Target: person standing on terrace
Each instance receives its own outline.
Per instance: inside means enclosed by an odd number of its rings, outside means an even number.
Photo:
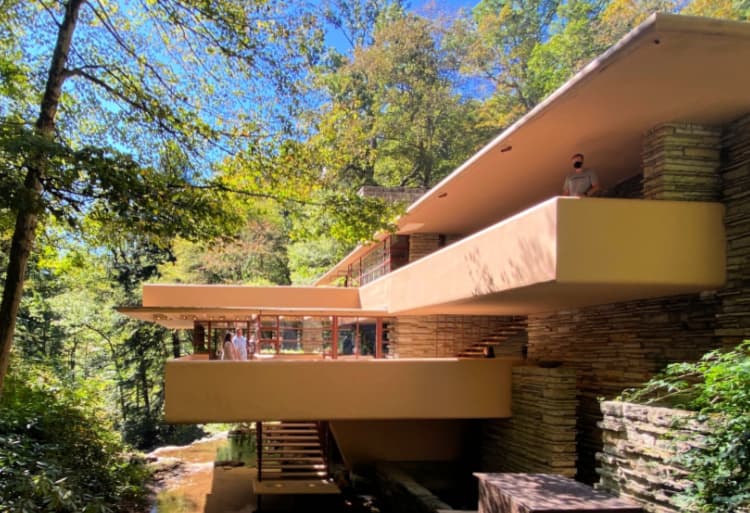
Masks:
[[[238,361],[239,360],[248,360],[247,339],[243,335],[242,328],[237,328],[235,335],[232,340],[233,345],[234,345]]]
[[[238,359],[234,345],[232,339],[231,333],[227,332],[225,336],[224,341],[222,345],[222,353],[221,360],[234,360]]]
[[[594,171],[583,168],[584,159],[584,155],[580,153],[576,153],[571,158],[574,171],[566,177],[563,187],[563,195],[567,196],[586,197],[595,195],[600,188],[598,177]]]

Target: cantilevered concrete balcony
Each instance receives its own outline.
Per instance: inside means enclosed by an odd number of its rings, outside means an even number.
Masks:
[[[291,361],[286,360],[254,361],[212,361],[189,358],[167,361],[166,372],[165,420],[172,423],[229,422],[269,420],[377,420],[499,418],[510,417],[511,369],[516,360],[503,358],[485,359],[452,359],[338,360]]]
[[[363,309],[382,309],[393,315],[432,314],[520,314],[549,311],[628,300],[666,296],[714,289],[723,286],[726,272],[725,239],[722,204],[713,203],[557,197],[535,206],[396,271],[359,289]]]

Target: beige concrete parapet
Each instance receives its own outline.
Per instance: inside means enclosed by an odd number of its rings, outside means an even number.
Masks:
[[[271,420],[428,419],[498,418],[510,416],[511,368],[518,359],[506,358],[482,359],[442,359],[255,361],[214,361],[172,360],[165,364],[165,421],[173,423],[228,422]]]
[[[362,308],[386,308],[390,314],[403,315],[443,314],[494,315],[516,315],[715,289],[723,285],[726,278],[726,244],[723,220],[724,207],[719,203],[589,198],[582,199],[557,197],[533,207],[406,266],[360,289]]]

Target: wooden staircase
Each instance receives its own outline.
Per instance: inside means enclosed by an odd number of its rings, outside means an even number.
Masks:
[[[257,461],[258,481],[271,485],[277,485],[289,482],[319,481],[329,481],[329,477],[324,446],[321,442],[322,429],[320,424],[316,422],[295,422],[282,421],[278,422],[257,422]]]

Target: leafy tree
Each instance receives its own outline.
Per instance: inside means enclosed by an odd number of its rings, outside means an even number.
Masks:
[[[223,236],[207,241],[194,243],[182,240],[177,242],[174,261],[166,263],[159,268],[160,281],[166,282],[197,283],[268,284],[287,285],[291,283],[287,254],[287,246],[289,242],[289,227],[288,216],[285,211],[278,212],[274,204],[267,202],[266,209],[258,210],[259,203],[247,208],[245,214],[247,218],[246,222],[238,225],[235,233],[227,233]]]
[[[9,376],[0,405],[0,494],[0,512],[77,512],[132,511],[144,507],[147,492],[145,485],[148,473],[143,462],[130,456],[118,435],[103,414],[102,403],[97,400],[100,384],[94,380],[70,382],[59,381],[53,374],[29,365],[17,365]]]
[[[549,36],[546,40],[537,42],[528,61],[529,85],[535,97],[544,98],[553,92],[578,71],[599,54],[606,50],[607,46],[592,27],[598,24],[606,3],[600,0],[574,0],[558,5],[556,18],[549,27]]]
[[[717,18],[741,20],[746,20],[750,19],[750,1],[746,0],[693,0],[684,7],[684,9],[680,12],[684,14]]]
[[[644,21],[655,12],[675,12],[679,4],[676,0],[612,0],[606,6],[596,27],[596,31],[601,44],[606,47],[612,45],[631,30]]]
[[[72,0],[57,2],[11,2],[2,30],[15,35],[12,47],[20,47],[24,65],[12,69],[2,64],[3,77],[14,77],[28,69],[26,96],[41,98],[35,122],[30,122],[32,106],[11,107],[4,100],[0,125],[1,188],[11,191],[0,210],[13,212],[15,219],[0,310],[0,387],[6,371],[29,258],[39,221],[50,215],[74,224],[80,214],[163,238],[175,234],[198,238],[218,224],[200,221],[221,213],[220,202],[207,193],[204,176],[165,172],[156,165],[160,154],[153,149],[175,144],[195,160],[202,154],[226,150],[233,142],[259,138],[259,124],[246,113],[261,113],[279,121],[286,113],[276,101],[262,101],[294,89],[294,77],[314,51],[308,38],[299,35],[311,27],[313,18],[278,3],[229,1],[213,2],[189,2],[181,0],[153,0],[131,3],[115,3],[102,0]],[[257,89],[237,87],[246,80],[256,80]],[[29,23],[20,32],[18,19]],[[262,76],[273,79],[260,84]]]
[[[399,9],[404,8],[402,0],[329,0],[325,5],[323,18],[341,34],[348,43],[351,50],[370,46],[373,41],[373,30],[381,14],[392,7]],[[340,55],[336,50],[333,55]]]
[[[345,248],[332,237],[321,237],[313,240],[301,240],[293,243],[288,246],[289,265],[291,273],[291,279],[294,284],[311,284],[341,259],[344,255]]]
[[[536,105],[544,97],[530,76],[529,63],[533,57],[536,46],[547,39],[561,2],[557,0],[482,0],[468,15],[457,20],[452,27],[452,47],[461,52],[462,71],[488,81],[493,85],[494,91],[484,104],[482,124],[494,130],[507,126]]]
[[[483,140],[475,127],[475,103],[464,101],[454,89],[454,81],[457,69],[453,55],[441,47],[442,35],[436,26],[424,18],[400,11],[391,10],[384,13],[376,31],[373,45],[355,56],[352,68],[370,76],[375,84],[374,95],[377,114],[374,127],[380,143],[376,172],[379,182],[388,185],[430,187],[451,171],[473,152]]]

